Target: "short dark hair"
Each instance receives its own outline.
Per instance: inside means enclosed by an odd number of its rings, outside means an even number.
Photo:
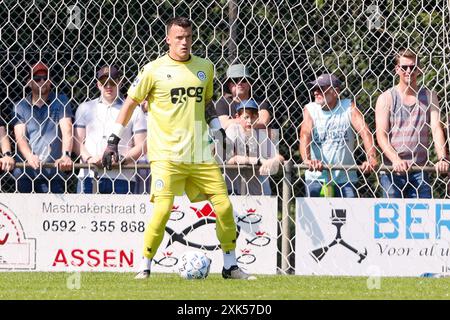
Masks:
[[[259,111],[257,109],[249,108],[242,108],[238,110],[237,113],[240,117],[244,112],[245,111],[249,111],[252,115],[257,116],[259,115]]]
[[[173,17],[168,20],[166,25],[167,29],[167,33],[174,24],[183,28],[187,28],[192,27],[192,23],[188,18],[184,17]]]
[[[395,57],[395,64],[398,65],[399,63],[400,58],[403,57],[408,58],[414,60],[417,65],[419,65],[419,58],[417,54],[413,51],[407,48],[401,48],[397,53]]]

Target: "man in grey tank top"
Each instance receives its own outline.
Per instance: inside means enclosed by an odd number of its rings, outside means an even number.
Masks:
[[[392,165],[393,172],[380,171],[380,181],[384,197],[391,198],[432,198],[432,192],[428,174],[424,171],[410,171],[411,166],[425,166],[430,164],[429,154],[430,140],[430,131],[433,140],[438,161],[434,165],[437,173],[446,173],[449,168],[445,143],[445,137],[440,116],[439,102],[436,93],[425,88],[418,86],[417,79],[419,72],[419,57],[409,49],[400,49],[395,58],[395,72],[400,77],[397,85],[381,94],[377,100],[376,107],[376,135],[378,143],[383,153],[382,157],[384,165]]]

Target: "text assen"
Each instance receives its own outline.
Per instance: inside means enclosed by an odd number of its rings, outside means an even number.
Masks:
[[[133,267],[134,263],[134,254],[133,250],[128,251],[112,249],[90,249],[86,250],[80,249],[74,249],[70,251],[66,251],[63,249],[58,249],[52,264],[53,267],[64,266],[68,267],[69,265],[79,267],[85,266],[94,267],[104,267],[108,268],[125,267]]]

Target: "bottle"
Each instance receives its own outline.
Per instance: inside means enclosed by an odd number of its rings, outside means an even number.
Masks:
[[[334,184],[331,180],[330,182],[328,171],[325,171],[325,180],[322,185],[322,187],[320,191],[320,197],[334,197]]]

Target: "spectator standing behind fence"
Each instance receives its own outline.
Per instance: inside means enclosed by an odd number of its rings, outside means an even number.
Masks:
[[[24,161],[32,167],[24,170],[18,167],[14,171],[14,175],[17,180],[17,188],[19,192],[54,193],[63,193],[65,189],[65,175],[62,171],[72,170],[73,164],[71,159],[72,145],[72,108],[66,95],[52,91],[52,84],[48,67],[40,61],[32,67],[29,80],[27,84],[31,89],[31,94],[19,101],[15,106],[15,116],[13,120],[14,131],[19,153],[16,161]],[[55,168],[41,168],[42,163],[54,163]]]
[[[102,167],[102,156],[107,144],[107,140],[112,131],[116,119],[122,107],[124,99],[120,94],[121,74],[115,66],[104,66],[97,71],[97,87],[100,92],[100,97],[81,104],[77,110],[74,124],[76,149],[79,153],[83,162]],[[138,107],[133,113],[130,121],[126,127],[119,147],[120,160],[122,165],[133,164],[146,152],[145,141],[147,130],[147,124],[143,111]],[[136,169],[127,169],[115,168],[105,173],[103,169],[98,177],[98,193],[105,194],[115,193],[120,194],[134,193]],[[83,193],[92,193],[95,180],[94,171],[87,169],[81,169],[78,176],[79,180],[76,192]]]
[[[437,172],[446,173],[449,168],[444,131],[440,119],[440,111],[438,98],[436,93],[423,87],[419,88],[417,82],[420,64],[419,57],[409,49],[400,49],[395,58],[395,72],[400,77],[397,85],[382,93],[377,100],[376,107],[376,134],[378,143],[383,153],[383,164],[393,166],[393,172],[380,172],[380,180],[384,197],[395,198],[432,198],[432,192],[428,173],[423,171],[413,172],[408,171],[412,165],[423,166],[429,164],[430,130],[432,136],[438,161],[434,165]]]
[[[277,173],[280,163],[285,160],[277,151],[274,143],[271,138],[272,130],[268,129],[253,129],[258,120],[258,104],[253,99],[249,100],[243,100],[236,108],[236,112],[235,119],[239,119],[239,122],[234,122],[226,129],[226,134],[233,148],[230,154],[227,153],[227,164],[259,164],[258,173],[250,169],[224,169],[226,183],[229,193],[239,195],[271,195],[271,191],[269,175]]]
[[[253,80],[247,67],[242,64],[234,64],[229,67],[227,71],[227,80],[225,81],[224,90],[225,94],[216,104],[216,109],[218,117],[223,128],[225,129],[233,123],[239,123],[239,119],[235,117],[236,113],[236,107],[244,100],[254,99],[257,103],[259,108],[258,115],[259,115],[258,120],[254,125],[255,130],[260,128],[264,129],[267,128],[271,119],[270,111],[270,106],[267,101],[263,101],[263,99],[257,97],[253,97],[252,92],[252,84]]]
[[[8,133],[7,132],[7,127],[2,118],[0,116],[0,149],[1,153],[0,162],[0,170],[4,172],[7,171],[12,171],[14,168],[15,164],[15,160],[14,160]]]
[[[355,132],[361,136],[366,154],[367,161],[363,162],[360,169],[364,173],[370,173],[378,164],[376,157],[376,151],[373,138],[363,116],[356,106],[355,102],[349,99],[340,99],[340,88],[341,82],[334,74],[322,74],[315,81],[311,82],[314,101],[305,106],[303,112],[303,120],[300,132],[300,155],[308,169],[305,173],[305,178],[308,196],[313,197],[326,196],[349,197],[357,197],[355,185],[358,180],[358,176],[356,170],[324,170],[323,166],[344,165],[357,165],[354,158],[355,142]]]

